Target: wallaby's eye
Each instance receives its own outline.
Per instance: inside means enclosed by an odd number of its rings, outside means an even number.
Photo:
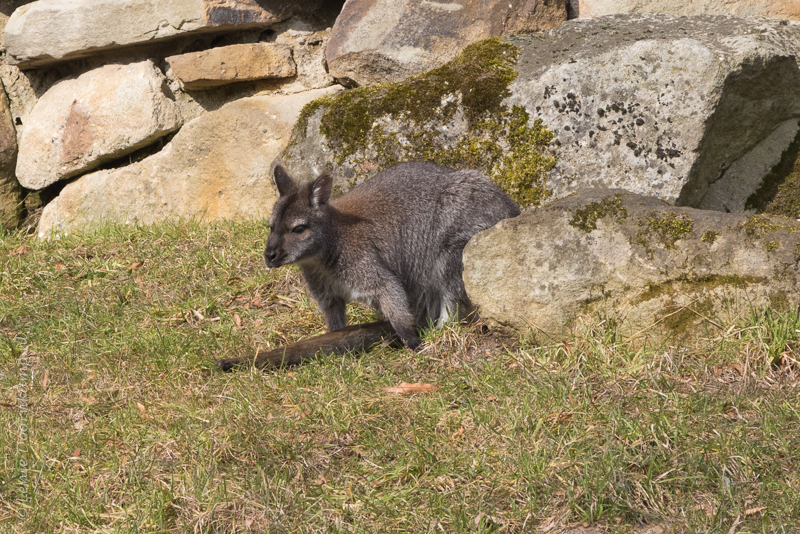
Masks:
[[[294,234],[298,234],[302,233],[307,229],[307,225],[298,225],[294,227],[293,227],[291,231]]]

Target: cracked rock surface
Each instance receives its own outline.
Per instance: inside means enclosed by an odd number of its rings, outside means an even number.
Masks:
[[[740,184],[749,191],[712,191],[711,184],[723,178],[728,169],[781,127],[786,131],[778,139],[777,153],[789,145],[796,131],[796,120],[800,115],[800,72],[797,57],[800,52],[800,25],[774,20],[706,16],[690,17],[646,15],[619,15],[571,21],[541,36],[521,36],[513,41],[520,49],[517,80],[511,85],[508,103],[526,106],[533,118],[540,118],[555,134],[559,160],[548,181],[556,196],[563,196],[584,187],[613,187],[654,196],[680,205],[744,211],[744,200],[758,185]],[[706,198],[709,193],[726,194],[727,198]],[[775,155],[763,154],[774,165]]]
[[[320,1],[307,2],[303,5],[289,1],[235,0],[39,0],[15,10],[6,25],[5,40],[8,62],[24,68],[36,67],[95,54],[99,51],[126,47],[171,38],[192,32],[196,33],[235,28],[240,29],[266,27],[286,19],[301,10],[312,10]]]

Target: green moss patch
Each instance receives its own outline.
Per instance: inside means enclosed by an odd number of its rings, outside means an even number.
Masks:
[[[569,224],[587,233],[597,229],[597,221],[605,217],[610,217],[620,223],[627,218],[627,211],[622,202],[620,193],[599,201],[588,204],[583,208],[576,211]]]
[[[494,38],[467,46],[458,58],[440,67],[397,83],[360,87],[317,102],[316,106],[324,105],[326,110],[321,119],[321,131],[336,152],[340,162],[366,144],[374,127],[374,122],[378,117],[387,116],[414,122],[419,125],[435,119],[447,121],[453,118],[458,108],[462,108],[471,126],[476,127],[488,112],[502,111],[501,101],[509,95],[508,86],[517,76],[514,66],[519,52],[515,46]]]
[[[751,239],[759,239],[770,233],[784,230],[793,234],[798,233],[798,229],[796,225],[789,224],[780,222],[763,215],[753,215],[748,217],[745,221],[738,225],[737,229],[745,233],[746,236]]]
[[[713,314],[714,308],[713,302],[709,299],[703,299],[695,302],[690,306],[685,306],[677,305],[674,301],[668,304],[656,315],[656,322],[660,322],[679,339],[686,336],[698,320],[705,320],[707,323],[709,316]]]
[[[676,291],[676,286],[680,286],[680,292],[694,294],[715,289],[719,287],[730,287],[743,289],[752,284],[764,283],[766,279],[762,277],[753,277],[734,275],[711,275],[699,277],[691,277],[687,275],[660,283],[654,283],[648,284],[647,289],[643,292],[635,299],[634,304],[639,304],[659,297],[663,295],[673,296]]]
[[[701,241],[710,244],[708,245],[713,245],[720,233],[713,230],[707,230],[701,238]]]
[[[769,295],[769,299],[770,307],[776,311],[782,313],[790,309],[791,306],[788,297],[784,291],[775,291]]]
[[[667,249],[674,249],[677,241],[692,233],[693,225],[693,221],[685,215],[679,215],[673,212],[665,212],[661,216],[651,215],[644,220],[639,222],[640,230],[629,240],[633,244],[638,244],[644,246],[646,250],[651,251],[651,246],[653,239],[657,240]]]
[[[370,170],[381,170],[403,161],[424,160],[456,168],[477,168],[489,176],[522,206],[538,204],[552,193],[545,186],[545,174],[556,164],[555,156],[546,152],[554,136],[539,120],[533,121],[523,107],[515,106],[510,108],[501,102],[510,94],[508,87],[517,75],[515,66],[519,52],[515,46],[496,38],[475,43],[467,47],[458,58],[440,67],[400,82],[358,88],[315,101],[304,108],[293,137],[304,136],[309,118],[321,109],[320,127],[337,165],[366,163]]]

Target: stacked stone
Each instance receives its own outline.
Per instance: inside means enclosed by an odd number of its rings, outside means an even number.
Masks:
[[[455,56],[467,43],[491,36],[550,28],[566,19],[565,2],[497,2],[486,18],[469,3],[413,2],[403,6],[392,2],[349,2],[340,17],[344,1],[261,2],[254,0],[39,0],[34,2],[12,1],[0,8],[13,12],[4,26],[5,63],[0,66],[0,74],[7,96],[0,115],[0,221],[6,229],[15,227],[23,209],[23,193],[29,212],[37,205],[32,199],[54,199],[45,206],[38,230],[40,235],[84,229],[106,221],[146,223],[169,217],[263,217],[269,213],[276,194],[267,173],[274,158],[287,144],[292,127],[305,103],[342,89],[335,78],[352,85],[397,78],[435,66]],[[377,57],[393,63],[387,76],[353,81],[348,65],[369,63]],[[332,30],[336,46],[325,54]],[[410,24],[415,27],[412,40],[406,34]],[[428,29],[420,33],[419,22],[425,20]]]

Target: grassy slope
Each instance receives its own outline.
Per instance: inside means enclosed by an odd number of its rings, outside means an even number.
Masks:
[[[361,357],[326,358],[291,371],[219,373],[213,367],[214,358],[246,354],[322,331],[322,323],[293,269],[266,271],[260,256],[267,230],[264,223],[204,225],[185,223],[138,229],[108,229],[94,235],[41,241],[19,236],[0,238],[0,532],[559,532],[571,525],[586,524],[607,531],[794,532],[800,522],[800,419],[797,314],[762,313],[705,351],[632,352],[600,324],[586,326],[584,339],[573,345],[505,349],[460,324],[429,334],[422,353],[379,348]],[[21,356],[24,350],[34,363],[27,415],[19,409]],[[439,393],[398,396],[380,389],[403,382],[438,383]],[[17,452],[22,416],[27,418],[30,453]],[[26,481],[35,500],[22,508],[16,501]],[[372,312],[354,308],[354,321],[369,320]]]

